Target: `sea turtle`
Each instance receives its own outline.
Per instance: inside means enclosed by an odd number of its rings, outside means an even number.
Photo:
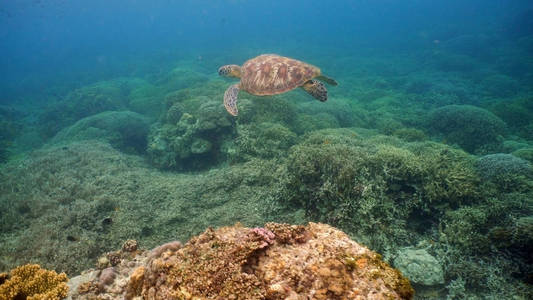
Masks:
[[[331,85],[337,85],[336,81],[323,75],[318,67],[293,59],[273,54],[263,54],[245,62],[242,67],[235,65],[227,65],[220,67],[218,71],[219,75],[223,76],[241,78],[240,82],[232,85],[225,91],[224,98],[224,106],[229,113],[234,116],[238,115],[237,102],[238,91],[243,90],[251,94],[260,96],[280,94],[296,88],[301,87],[313,97],[323,102],[327,100],[327,90],[324,84],[316,79],[319,79]]]

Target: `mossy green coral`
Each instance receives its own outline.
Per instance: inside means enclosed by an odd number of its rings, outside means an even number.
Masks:
[[[265,122],[265,123],[245,125],[237,125],[237,137],[235,141],[237,152],[230,156],[230,161],[236,161],[247,160],[256,157],[268,159],[279,157],[282,157],[290,147],[296,143],[297,137],[295,133],[294,133],[284,126],[279,124]]]
[[[359,138],[355,132],[343,130],[328,130],[311,134],[301,143],[291,148],[286,166],[283,170],[282,185],[278,199],[295,207],[303,207],[310,219],[329,222],[359,236],[372,237],[368,241],[374,247],[389,247],[403,240],[415,237],[408,234],[408,227],[419,233],[426,232],[428,222],[435,222],[447,209],[474,202],[480,198],[480,182],[473,167],[473,162],[468,154],[445,146],[431,143],[406,144],[396,139],[378,136],[369,139]],[[375,234],[378,227],[380,234]]]
[[[469,152],[485,152],[500,147],[501,141],[500,137],[506,133],[506,124],[499,118],[490,112],[484,109],[470,105],[449,105],[437,109],[431,112],[428,121],[428,127],[438,134],[440,134],[445,142],[451,144],[457,144],[465,150]]]

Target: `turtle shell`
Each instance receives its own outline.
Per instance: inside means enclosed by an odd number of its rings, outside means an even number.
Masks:
[[[241,81],[240,88],[254,95],[271,95],[283,93],[298,87],[304,83],[320,74],[320,69],[312,65],[293,59],[272,54],[264,54],[251,59],[245,62],[241,69]]]

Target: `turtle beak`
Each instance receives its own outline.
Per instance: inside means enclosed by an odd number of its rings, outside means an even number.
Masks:
[[[224,67],[220,67],[218,70],[218,74],[221,76],[223,76],[227,74],[227,73]]]

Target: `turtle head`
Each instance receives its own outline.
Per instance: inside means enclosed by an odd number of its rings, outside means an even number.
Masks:
[[[231,77],[240,78],[241,76],[241,70],[240,66],[236,65],[226,65],[219,68],[218,73],[221,76]]]

